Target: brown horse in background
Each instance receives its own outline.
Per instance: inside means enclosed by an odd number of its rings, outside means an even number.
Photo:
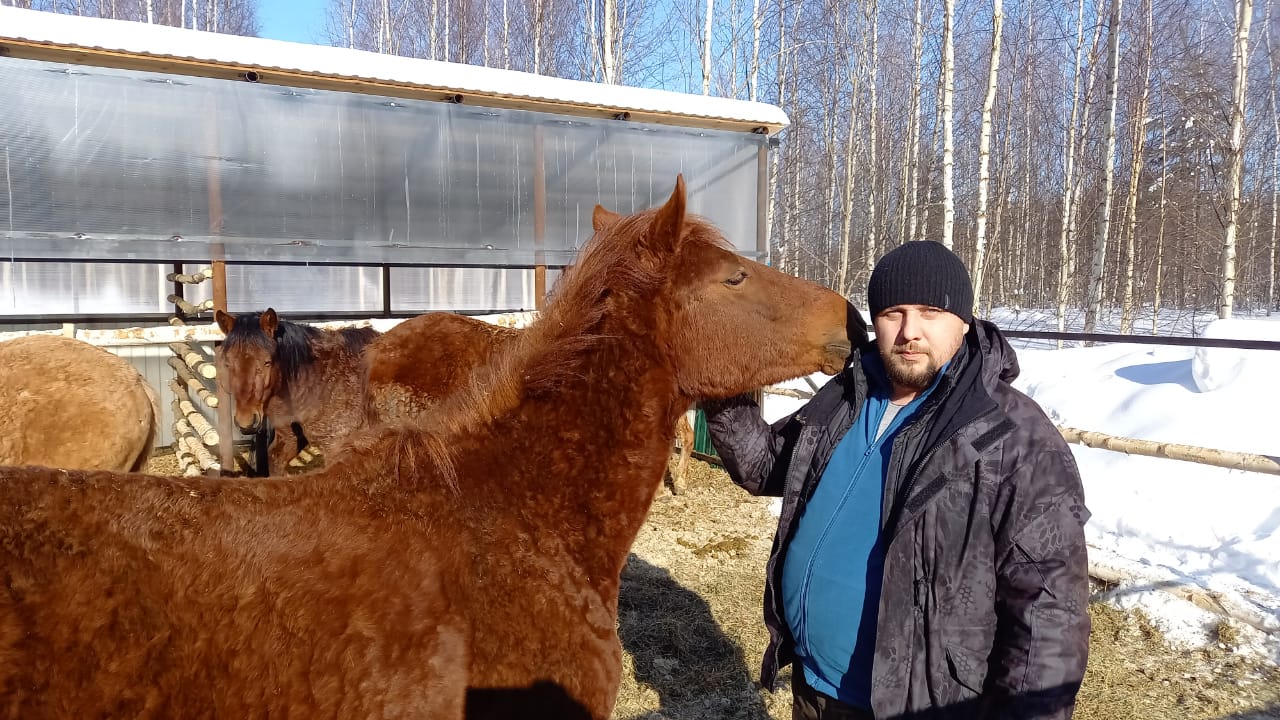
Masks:
[[[489,363],[503,345],[514,342],[521,331],[461,315],[445,312],[433,312],[405,320],[371,342],[364,351],[366,407],[366,422],[370,425],[381,423],[397,424],[410,421],[435,407],[450,394],[466,386],[474,370]],[[687,466],[693,450],[694,432],[687,413],[680,416],[676,430],[680,443],[680,455],[676,471],[671,477],[671,489],[676,494],[682,494],[687,487]]]
[[[364,409],[361,353],[379,333],[371,328],[348,328],[332,331],[280,320],[273,308],[264,312],[234,315],[217,309],[214,319],[226,337],[216,352],[219,382],[226,382],[234,399],[234,421],[244,434],[259,432],[269,419],[275,434],[268,450],[269,475],[284,475],[289,461],[311,442],[325,449],[362,426]],[[300,439],[293,426],[296,422],[306,440]]]
[[[320,472],[264,480],[177,478],[0,467],[0,605],[0,713],[27,719],[115,716],[510,718],[609,718],[623,669],[616,627],[620,573],[661,479],[677,417],[696,399],[724,397],[819,370],[840,371],[852,344],[866,336],[840,295],[738,256],[710,223],[685,214],[685,186],[680,179],[664,207],[623,218],[596,208],[596,234],[562,280],[542,317],[496,354],[480,379],[411,426],[385,426],[354,441],[350,450]]]
[[[158,437],[160,414],[156,395],[148,383],[128,361],[108,351],[73,338],[47,335],[31,335],[0,343],[0,465],[31,465],[92,470],[137,471],[144,466]]]

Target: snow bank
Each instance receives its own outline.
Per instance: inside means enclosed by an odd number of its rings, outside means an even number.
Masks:
[[[1192,364],[1192,377],[1199,392],[1214,392],[1234,384],[1248,385],[1253,383],[1276,382],[1271,360],[1277,355],[1277,351],[1267,350],[1239,350],[1227,348],[1202,348],[1196,349]],[[1203,337],[1231,339],[1280,341],[1280,322],[1234,318],[1213,320],[1204,330]]]

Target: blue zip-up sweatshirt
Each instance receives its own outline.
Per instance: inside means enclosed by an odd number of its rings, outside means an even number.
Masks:
[[[879,353],[864,354],[862,364],[870,385],[864,409],[836,447],[816,489],[801,516],[783,564],[782,581],[783,606],[808,683],[817,691],[863,709],[871,709],[871,675],[884,555],[880,529],[883,490],[894,437],[912,418],[938,381],[900,410],[880,437],[875,437],[889,404],[889,382]]]

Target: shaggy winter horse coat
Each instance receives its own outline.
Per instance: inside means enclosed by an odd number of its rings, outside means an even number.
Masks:
[[[139,475],[0,468],[0,713],[12,718],[124,717],[565,718],[609,718],[623,669],[616,625],[620,573],[661,480],[677,418],[696,399],[727,396],[815,371],[838,372],[849,353],[848,305],[839,295],[736,255],[713,226],[685,213],[685,186],[680,179],[663,207],[623,218],[597,207],[594,234],[576,265],[564,274],[544,315],[484,367],[485,376],[413,425],[384,427],[356,439],[348,452],[320,472],[265,480],[156,478]]]
[[[93,470],[136,471],[142,469],[157,438],[160,414],[154,390],[129,362],[101,348],[64,336],[32,335],[0,343],[0,465],[41,465],[50,467]]]
[[[327,450],[363,425],[364,396],[362,351],[379,333],[369,328],[347,328],[331,331],[281,320],[273,308],[264,312],[233,315],[218,309],[214,318],[226,337],[217,350],[218,378],[230,389],[234,402],[234,421],[243,433],[252,434],[262,429],[265,420],[270,419],[275,435],[268,449],[269,474],[284,475],[289,461],[301,451],[304,444],[293,429],[296,422],[307,442]]]

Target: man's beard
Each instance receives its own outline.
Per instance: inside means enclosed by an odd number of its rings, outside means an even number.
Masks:
[[[923,365],[916,363],[907,363],[896,351],[891,353],[885,364],[887,375],[894,384],[903,388],[919,392],[928,389],[932,384],[940,368],[931,355],[926,355],[927,360]]]

